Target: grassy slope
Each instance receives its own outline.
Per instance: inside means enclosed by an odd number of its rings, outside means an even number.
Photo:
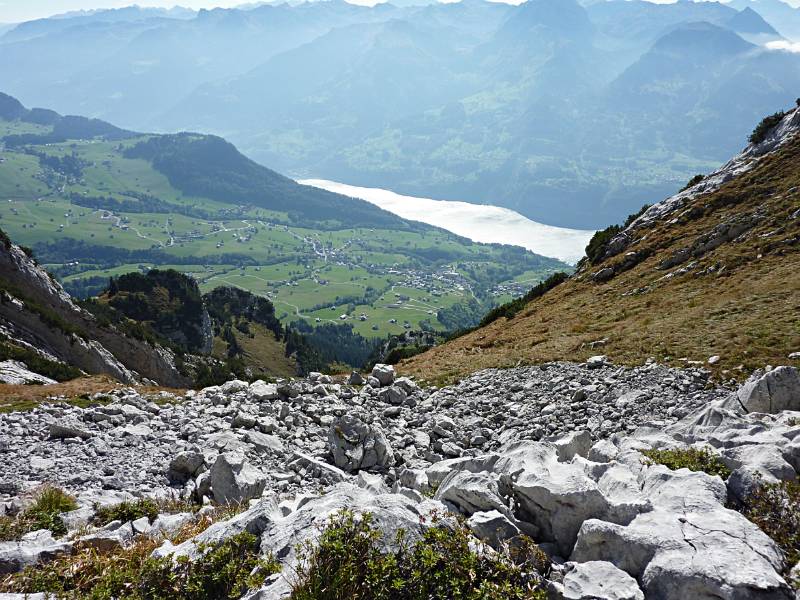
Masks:
[[[220,285],[232,285],[271,297],[284,323],[302,317],[314,324],[316,318],[337,322],[344,309],[336,296],[362,298],[370,286],[388,299],[370,303],[356,301],[350,321],[361,335],[381,337],[402,332],[405,319],[417,329],[424,320],[439,330],[445,328],[436,320],[435,309],[470,300],[471,293],[435,278],[409,295],[427,298],[435,289],[442,293],[424,309],[391,308],[394,285],[400,287],[409,282],[405,274],[389,274],[390,269],[409,269],[418,261],[429,276],[451,268],[445,265],[457,264],[480,273],[490,269],[506,269],[492,284],[523,277],[542,278],[566,265],[529,254],[509,261],[500,248],[468,242],[444,231],[423,227],[416,231],[358,227],[315,229],[299,226],[267,225],[287,221],[288,214],[254,206],[242,207],[181,192],[146,160],[126,157],[124,150],[147,138],[143,137],[116,142],[76,140],[32,148],[55,157],[75,152],[85,163],[81,179],[48,178],[35,157],[12,149],[0,153],[0,225],[14,241],[31,247],[67,239],[132,251],[144,251],[154,248],[168,256],[158,263],[144,258],[102,265],[104,252],[97,253],[97,264],[92,264],[92,257],[82,258],[80,266],[59,276],[68,284],[94,277],[105,277],[152,266],[172,266],[197,278],[204,292]],[[103,218],[102,212],[70,203],[69,194],[110,197],[127,202],[137,202],[130,192],[151,195],[168,204],[206,211],[208,218],[171,213],[116,212],[114,218]],[[0,120],[0,135],[48,132],[47,128]],[[335,258],[326,260],[315,254],[309,240],[341,251]],[[74,257],[67,252],[44,260],[52,270]],[[314,311],[315,305],[335,302],[337,310]],[[437,264],[424,260],[434,252],[445,258]],[[240,270],[242,255],[257,262]],[[472,281],[475,291],[487,287],[484,282]],[[366,322],[357,320],[362,311],[370,317]],[[317,279],[326,279],[329,285],[319,286]],[[207,264],[210,257],[222,264]]]
[[[297,375],[297,365],[294,359],[285,356],[285,343],[276,339],[273,333],[259,324],[251,323],[249,327],[252,337],[232,328],[237,341],[245,351],[245,363],[253,370],[253,374],[258,377],[289,377]],[[227,356],[227,343],[219,337],[215,337],[212,352],[214,357],[224,360]]]
[[[800,138],[796,139],[765,159],[749,173],[726,184],[717,192],[695,199],[682,214],[694,208],[703,211],[700,217],[658,223],[627,250],[653,249],[655,255],[604,284],[590,282],[592,272],[622,260],[621,255],[579,275],[534,302],[509,322],[504,319],[403,363],[400,370],[433,381],[449,381],[479,369],[556,360],[581,360],[600,352],[621,364],[640,364],[649,357],[679,363],[681,357],[705,362],[712,355],[722,356],[715,369],[720,375],[742,377],[751,369],[768,364],[787,364],[789,352],[800,351],[800,217],[791,217],[800,206]],[[750,214],[758,210],[767,216],[741,238],[723,245],[699,258],[692,272],[663,280],[666,274],[687,266],[688,262],[668,270],[655,269],[660,261],[733,216]],[[605,347],[592,349],[589,342],[607,338]],[[699,274],[710,266],[717,266],[716,273]]]

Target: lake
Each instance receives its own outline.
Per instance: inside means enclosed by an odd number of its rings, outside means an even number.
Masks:
[[[362,199],[403,218],[436,226],[477,242],[507,244],[521,246],[540,255],[557,258],[573,265],[584,256],[584,250],[594,232],[557,227],[535,222],[512,210],[492,205],[483,205],[451,200],[436,200],[402,195],[385,189],[359,187],[322,179],[305,179],[298,182],[347,196]]]

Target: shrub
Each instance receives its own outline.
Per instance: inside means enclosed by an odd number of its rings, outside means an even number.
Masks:
[[[317,544],[310,543],[301,548],[301,561],[291,600],[425,600],[432,598],[457,598],[465,600],[485,600],[542,599],[546,597],[539,585],[541,579],[537,569],[548,563],[543,554],[533,543],[520,545],[516,551],[486,552],[463,525],[433,524],[416,543],[410,544],[400,530],[396,540],[397,550],[385,551],[381,532],[372,525],[370,514],[358,516],[344,510],[330,519]]]
[[[74,498],[57,488],[49,486],[45,486],[39,490],[32,505],[15,517],[3,517],[0,521],[0,540],[15,540],[27,533],[42,529],[49,529],[56,537],[67,533],[66,527],[58,514],[77,509],[77,504]]]
[[[73,556],[66,556],[37,567],[31,567],[0,582],[0,591],[27,593],[43,592],[61,598],[104,600],[215,600],[240,597],[246,590],[259,587],[269,575],[280,570],[275,560],[259,558],[257,537],[245,532],[218,544],[201,548],[204,555],[193,563],[184,558],[175,562],[170,558],[152,558],[151,553],[161,542],[150,538],[142,538],[129,548],[105,554],[90,549]]]
[[[141,499],[131,502],[125,502],[115,505],[98,508],[94,517],[94,523],[102,526],[115,520],[119,520],[123,522],[133,521],[146,516],[150,522],[156,519],[159,513],[159,506],[154,500],[148,499]]]
[[[693,187],[703,181],[705,175],[697,174],[691,178],[684,187],[680,190],[681,192]]]
[[[608,243],[618,234],[624,230],[643,214],[652,205],[646,204],[638,211],[628,216],[622,225],[612,225],[603,230],[597,231],[593,236],[585,249],[586,259],[593,265],[600,263],[604,257]]]
[[[746,500],[743,504],[735,507],[746,517],[755,524],[780,546],[786,555],[787,563],[787,572],[800,561],[800,481],[782,481],[777,483],[760,485]],[[800,587],[800,581],[794,583],[796,587]]]
[[[647,458],[650,464],[656,463],[664,465],[673,471],[682,468],[686,468],[692,471],[700,471],[726,479],[730,476],[731,472],[717,456],[707,449],[687,448],[689,449],[655,450],[650,450],[642,452]]]
[[[777,126],[786,114],[785,112],[780,111],[766,117],[758,124],[749,137],[749,142],[752,144],[758,144],[764,141],[771,130]]]

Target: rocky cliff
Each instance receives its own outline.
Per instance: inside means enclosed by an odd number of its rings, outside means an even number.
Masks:
[[[177,370],[171,351],[124,335],[112,327],[101,327],[92,315],[76,306],[60,285],[24,251],[6,238],[0,246],[0,287],[3,291],[0,306],[0,329],[6,342],[14,346],[24,348],[47,360],[65,363],[91,374],[108,374],[122,381],[131,383],[147,379],[162,385],[178,387],[187,385],[190,381]]]

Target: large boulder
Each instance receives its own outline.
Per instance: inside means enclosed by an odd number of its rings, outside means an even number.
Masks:
[[[390,385],[395,381],[395,370],[392,365],[380,364],[376,364],[373,368],[371,375],[379,382],[382,387]]]
[[[558,553],[565,558],[571,552],[581,526],[587,519],[598,518],[628,524],[638,513],[652,509],[650,503],[638,494],[637,487],[631,483],[632,474],[623,477],[624,468],[603,482],[603,475],[609,470],[609,464],[592,463],[577,456],[570,462],[559,462],[560,448],[551,443],[523,441],[510,444],[502,452],[494,467],[495,472],[500,475],[501,491],[514,498],[517,519],[534,526],[536,540],[553,543]]]
[[[50,561],[61,556],[73,553],[73,543],[68,541],[60,541],[54,539],[51,532],[47,530],[39,530],[24,535],[19,541],[5,542],[0,543],[0,574],[6,574],[18,572],[26,567]]]
[[[466,521],[466,525],[476,538],[489,544],[492,548],[500,549],[504,543],[520,535],[521,531],[517,525],[507,515],[496,510],[482,512],[476,512]]]
[[[786,410],[796,411],[800,410],[800,373],[795,367],[782,366],[767,372],[759,377],[753,377],[742,385],[736,395],[742,407],[749,412],[753,412],[774,414]]]
[[[601,561],[590,561],[583,563],[567,563],[567,572],[564,577],[563,586],[559,586],[560,598],[564,600],[644,600],[645,596],[635,579],[609,562]]]
[[[220,504],[242,503],[261,496],[266,484],[266,476],[260,471],[247,462],[242,454],[235,452],[219,454],[210,471],[210,481],[211,491],[214,501]]]
[[[385,549],[393,548],[396,542],[398,529],[404,529],[406,541],[413,543],[422,534],[424,517],[437,507],[443,510],[441,504],[430,501],[426,504],[418,504],[399,494],[386,494],[378,495],[347,483],[342,483],[333,487],[324,495],[307,501],[295,511],[282,519],[271,521],[261,535],[261,550],[263,554],[270,554],[283,564],[282,576],[276,581],[269,581],[258,595],[252,598],[278,598],[290,587],[288,579],[293,576],[297,563],[297,550],[305,543],[314,541],[332,516],[343,511],[355,511],[359,514],[370,513],[373,527],[381,532],[381,541]]]
[[[472,473],[468,471],[452,471],[442,482],[435,495],[435,499],[451,504],[462,513],[468,516],[478,512],[483,512],[495,510],[507,516],[512,514],[500,494],[497,475],[486,473]]]
[[[683,600],[689,598],[739,600],[763,599],[790,600],[795,597],[779,573],[783,558],[779,549],[764,533],[740,514],[721,507],[715,510],[683,513],[661,510],[641,514],[627,526],[594,519],[588,520],[582,525],[571,559],[579,562],[594,561],[611,562],[638,580],[647,598],[663,600]]]
[[[393,452],[383,431],[378,425],[372,425],[365,422],[357,415],[347,414],[335,420],[330,427],[328,434],[328,446],[336,466],[348,472],[356,472],[360,470],[384,470],[394,465],[395,460]]]
[[[266,495],[247,510],[227,520],[214,523],[200,534],[178,545],[173,545],[168,539],[152,553],[154,557],[165,557],[170,556],[175,558],[186,557],[193,560],[199,557],[204,549],[221,543],[241,533],[246,532],[259,537],[271,523],[283,517],[275,495]],[[154,527],[160,525],[157,519]]]
[[[172,483],[182,484],[193,478],[201,472],[205,466],[205,460],[203,454],[195,450],[188,450],[179,453],[171,460],[167,472],[167,477]]]
[[[50,439],[56,439],[79,438],[85,440],[91,438],[93,434],[79,424],[75,422],[67,420],[54,422],[49,425],[49,433]]]
[[[278,399],[280,397],[277,384],[273,383],[267,383],[262,380],[258,380],[250,384],[248,391],[250,396],[259,401],[266,401]]]

